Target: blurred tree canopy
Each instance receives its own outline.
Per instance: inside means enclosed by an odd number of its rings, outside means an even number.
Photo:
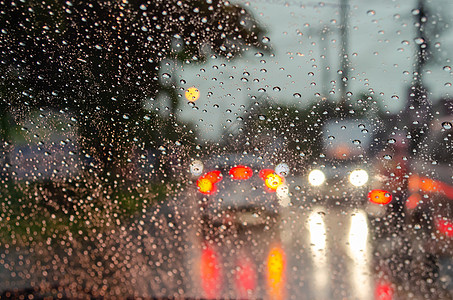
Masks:
[[[149,1],[129,0],[97,1],[35,1],[6,1],[0,3],[0,42],[1,64],[0,91],[2,115],[7,111],[17,119],[36,109],[50,108],[72,116],[77,123],[84,153],[95,158],[107,173],[124,168],[133,147],[144,148],[162,144],[164,140],[180,141],[189,144],[194,140],[190,124],[179,124],[175,117],[181,100],[174,82],[170,86],[163,84],[170,74],[160,74],[161,62],[165,59],[177,59],[187,62],[202,61],[211,54],[231,58],[252,47],[266,50],[266,46],[261,43],[262,30],[249,12],[241,6],[218,0],[196,1],[163,0]],[[170,116],[166,118],[156,113],[151,113],[144,108],[145,101],[156,98],[162,90],[171,95]]]

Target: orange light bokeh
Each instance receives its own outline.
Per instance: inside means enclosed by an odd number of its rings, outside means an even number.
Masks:
[[[269,174],[266,176],[265,183],[266,187],[270,189],[272,191],[276,191],[279,186],[283,183],[283,178],[277,174],[271,173],[273,174]]]
[[[262,169],[261,171],[260,169],[259,176],[263,181],[266,180],[266,179],[269,174],[273,174],[274,172],[274,170],[270,169]]]
[[[216,170],[215,171],[211,171],[205,174],[199,178],[198,179],[196,184],[197,184],[198,191],[209,196],[217,191],[216,183],[222,180],[222,175],[220,171]]]
[[[418,193],[414,193],[409,196],[406,202],[406,207],[409,209],[415,209],[418,205],[419,204],[421,199],[421,195]]]
[[[214,193],[215,190],[215,186],[209,179],[205,178],[199,178],[197,181],[197,185],[198,191],[204,194],[208,194],[207,195]]]
[[[387,191],[378,189],[374,189],[368,193],[368,198],[370,202],[377,204],[381,204],[385,205],[391,202],[392,200],[392,195]]]

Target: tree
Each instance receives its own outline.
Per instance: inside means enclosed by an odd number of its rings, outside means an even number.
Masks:
[[[96,158],[106,174],[116,174],[124,165],[133,147],[150,141],[150,135],[156,139],[175,138],[176,120],[176,113],[180,102],[174,86],[166,87],[162,83],[165,76],[159,73],[162,59],[173,58],[187,61],[202,60],[210,53],[231,58],[252,47],[266,49],[259,38],[263,31],[247,10],[238,5],[233,5],[227,1],[196,1],[160,0],[149,2],[137,0],[125,1],[75,1],[36,1],[0,3],[0,28],[1,77],[0,84],[1,100],[16,117],[33,109],[49,107],[72,114],[80,127],[81,142],[85,153]],[[150,114],[144,108],[145,101],[156,97],[164,89],[172,96],[170,119],[160,120],[158,115]],[[152,127],[146,122],[151,119],[158,122]],[[158,127],[167,129],[157,134],[154,130]]]

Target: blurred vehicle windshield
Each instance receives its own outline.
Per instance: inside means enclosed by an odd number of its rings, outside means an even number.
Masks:
[[[61,298],[198,299],[453,299],[453,98],[452,94],[453,2],[446,0],[333,0],[329,1],[281,0],[102,0],[98,1],[8,0],[0,3],[0,298],[27,299]]]

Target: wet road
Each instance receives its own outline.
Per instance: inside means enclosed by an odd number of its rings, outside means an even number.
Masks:
[[[189,250],[191,275],[188,279],[194,279],[191,296],[196,297],[219,298],[319,299],[371,299],[374,294],[374,282],[372,254],[367,216],[361,211],[333,209],[326,210],[321,207],[315,207],[309,210],[294,208],[289,208],[282,212],[280,222],[272,226],[240,228],[225,228],[210,236],[205,236],[205,240],[198,238],[200,246]]]
[[[211,230],[203,230],[195,208],[190,202],[173,199],[138,215],[133,220],[105,233],[97,233],[95,239],[86,244],[77,240],[63,244],[60,240],[49,245],[26,249],[2,249],[0,255],[5,267],[0,270],[0,287],[2,292],[40,287],[37,296],[45,288],[51,296],[58,292],[67,297],[104,297],[128,295],[132,297],[252,299],[427,299],[449,299],[449,295],[440,293],[435,273],[431,272],[423,255],[422,248],[397,237],[385,240],[373,238],[372,225],[363,211],[342,208],[315,206],[303,208],[299,207],[289,207],[282,210],[278,221],[272,221],[263,226],[246,227],[217,227]],[[401,282],[392,281],[400,275]]]

